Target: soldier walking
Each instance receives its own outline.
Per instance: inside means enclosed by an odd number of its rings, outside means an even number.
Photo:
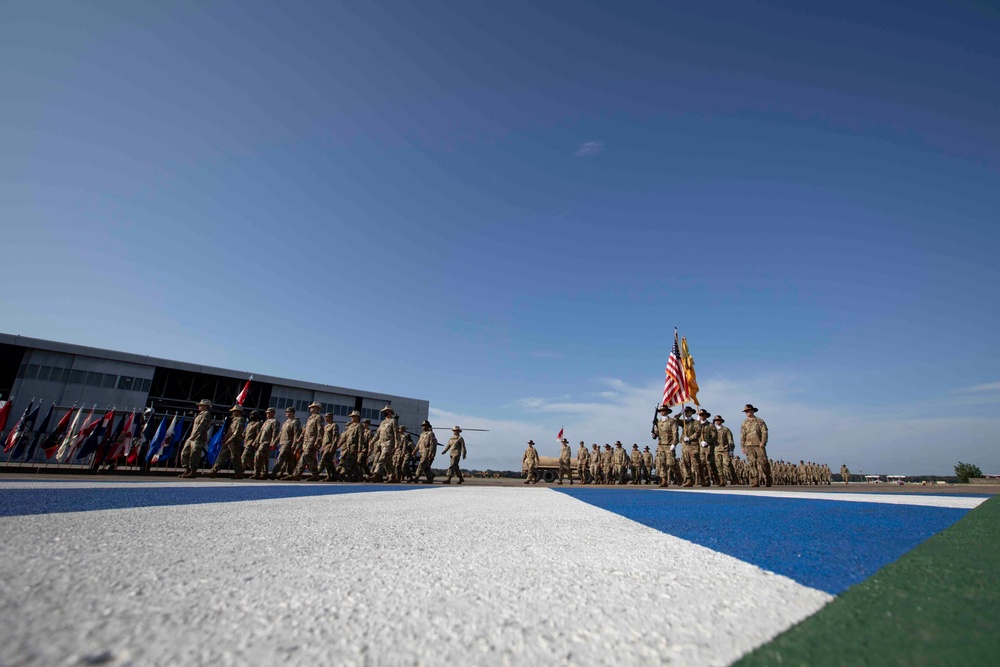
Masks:
[[[242,414],[243,410],[242,406],[236,405],[229,410],[232,414],[231,421],[224,437],[221,449],[215,463],[206,476],[214,478],[225,465],[231,461],[234,469],[234,479],[243,479],[242,454],[244,432],[246,422]]]
[[[746,418],[741,427],[741,450],[747,458],[751,487],[759,487],[761,478],[765,480],[765,486],[770,487],[772,483],[770,464],[767,458],[766,449],[768,434],[766,423],[756,416],[758,409],[748,403],[744,409]]]
[[[207,443],[209,429],[211,425],[211,415],[209,411],[212,405],[211,400],[203,399],[197,403],[198,412],[194,420],[191,433],[182,450],[180,460],[181,466],[185,468],[185,472],[178,477],[187,478],[194,477],[201,464],[202,453]]]
[[[348,415],[351,421],[345,425],[345,429],[339,440],[341,452],[341,464],[345,480],[351,482],[360,481],[364,473],[360,460],[360,455],[365,449],[366,438],[365,434],[366,428],[361,421],[361,415],[359,411],[355,410]]]
[[[714,462],[714,452],[716,441],[717,431],[714,425],[707,420],[712,415],[704,408],[698,411],[699,419],[699,424],[701,431],[699,443],[699,466],[701,486],[708,487],[712,481],[717,485],[721,482]]]
[[[324,481],[335,481],[338,476],[336,466],[336,454],[339,444],[339,426],[334,420],[334,413],[328,412],[324,415],[323,440],[319,464],[319,473],[326,471],[326,475],[321,479]]]
[[[694,417],[696,409],[687,405],[684,409],[684,417],[682,423],[682,450],[681,469],[684,487],[693,487],[700,470],[700,464],[699,443],[701,439],[701,425]]]
[[[276,479],[280,475],[283,480],[291,476],[295,465],[295,451],[302,434],[302,426],[300,421],[295,415],[295,410],[292,406],[285,409],[286,419],[281,426],[278,439],[279,449],[275,465],[269,478]]]
[[[462,484],[464,481],[460,466],[460,461],[465,458],[467,453],[464,438],[459,434],[463,431],[459,426],[455,426],[452,430],[453,434],[443,452],[443,454],[450,453],[450,463],[444,484],[450,484],[453,475],[458,477],[458,484]]]
[[[395,477],[394,458],[399,442],[398,419],[390,406],[385,406],[379,411],[382,419],[375,434],[372,445],[378,452],[377,464],[373,471],[373,480],[378,481],[389,481],[396,482],[400,481]]]
[[[533,484],[537,483],[537,469],[539,458],[537,451],[534,448],[534,442],[529,439],[522,461],[522,467],[526,475],[525,484]]]
[[[258,440],[262,424],[260,411],[255,410],[250,416],[248,424],[244,433],[244,446],[241,460],[243,471],[252,471],[254,468],[254,462]]]
[[[318,481],[320,478],[318,462],[318,453],[323,441],[324,428],[323,417],[319,414],[323,407],[320,403],[314,402],[309,405],[310,415],[302,432],[301,438],[302,442],[301,455],[293,474],[287,478],[291,481],[297,481],[302,479],[302,474],[307,469],[311,470],[312,474],[307,481]]]
[[[425,477],[427,484],[432,484],[434,477],[432,469],[432,465],[436,455],[436,450],[438,443],[430,422],[425,420],[421,423],[422,431],[417,444],[418,453],[420,458],[416,475],[416,480],[419,481],[421,477]]]
[[[562,438],[558,466],[558,484],[562,486],[562,482],[564,474],[568,477],[570,485],[573,485],[571,465],[571,449],[568,444],[568,439]]]
[[[254,462],[254,474],[252,478],[260,480],[267,479],[270,453],[277,442],[279,436],[280,426],[275,416],[276,411],[274,407],[268,407],[265,412],[266,418],[262,426],[258,437]]]

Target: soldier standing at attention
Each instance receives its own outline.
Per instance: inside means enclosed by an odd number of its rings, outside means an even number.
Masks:
[[[181,466],[185,468],[185,472],[178,477],[187,478],[194,477],[201,464],[202,453],[207,442],[208,432],[211,425],[211,415],[209,411],[212,405],[211,400],[203,399],[197,404],[198,412],[194,420],[191,433],[182,450],[180,460]]]
[[[444,484],[450,484],[453,475],[458,476],[458,484],[462,484],[464,481],[460,467],[460,460],[466,458],[467,453],[464,438],[459,434],[463,431],[459,426],[455,426],[452,430],[453,434],[443,452],[443,454],[450,452],[450,464]]]
[[[339,426],[334,420],[334,414],[328,411],[324,416],[323,437],[322,446],[319,464],[319,472],[327,471],[327,474],[321,479],[324,481],[334,481],[338,478],[336,467],[336,452],[338,447],[339,435]]]
[[[748,403],[743,410],[747,417],[741,427],[741,449],[746,457],[749,470],[750,483],[752,487],[759,487],[761,478],[763,478],[767,487],[772,485],[771,471],[766,452],[768,433],[766,423],[755,415],[758,409]]]
[[[431,422],[424,420],[421,425],[422,432],[418,440],[417,447],[420,458],[416,475],[416,479],[418,482],[421,476],[426,477],[426,484],[432,484],[434,476],[432,470],[432,466],[436,453],[438,442],[433,432]]]
[[[522,461],[522,466],[526,475],[526,479],[524,484],[533,484],[537,483],[537,467],[539,460],[538,454],[534,447],[534,442],[529,439]]]
[[[599,447],[595,442],[592,446],[592,450],[589,463],[591,478],[592,482],[596,484],[602,483],[600,474],[601,458],[601,452]]]
[[[572,452],[567,439],[562,438],[558,466],[558,484],[562,484],[564,474],[568,477],[570,485],[573,485],[571,465],[571,460]]]
[[[390,406],[385,406],[379,411],[382,419],[372,441],[372,445],[377,451],[377,464],[373,470],[373,476],[376,481],[399,481],[395,478],[394,457],[399,445],[398,419]]]
[[[269,407],[266,411],[266,418],[261,428],[258,438],[256,455],[254,461],[254,472],[253,479],[261,480],[268,478],[268,472],[270,451],[274,446],[278,438],[280,426],[275,416],[275,407]]]
[[[603,481],[604,484],[614,484],[613,471],[613,454],[610,444],[604,444],[605,449],[602,453],[601,460],[601,466]]]
[[[577,456],[577,473],[582,485],[583,484],[588,484],[587,477],[590,456],[589,451],[586,447],[584,441],[580,441]]]
[[[720,415],[716,415],[713,421],[716,429],[715,464],[719,479],[719,486],[726,486],[727,480],[731,465],[730,452],[734,444],[734,439],[731,430],[724,426],[724,418]]]
[[[622,485],[626,484],[626,476],[628,457],[620,441],[616,441],[614,450],[612,450],[612,472],[614,483]]]
[[[682,441],[683,439],[681,469],[684,480],[683,487],[693,487],[700,467],[700,441],[701,427],[698,421],[694,418],[695,408],[687,405],[684,409],[684,418],[682,422]]]
[[[294,469],[295,463],[295,448],[302,431],[301,421],[295,415],[295,410],[292,406],[285,409],[286,421],[282,424],[279,435],[279,452],[273,469],[270,478],[275,479],[280,475],[283,480],[290,476]]]
[[[668,487],[670,476],[672,473],[676,484],[681,477],[675,453],[675,449],[678,442],[678,424],[677,420],[669,416],[672,410],[669,406],[661,405],[657,410],[659,417],[656,428],[657,432],[653,437],[658,439],[655,468],[659,477],[659,487]]]
[[[645,446],[642,454],[641,461],[640,476],[645,484],[647,485],[651,484],[651,477],[653,466],[653,455],[648,446]]]
[[[706,487],[710,486],[710,480],[718,485],[720,480],[714,464],[714,449],[716,441],[717,431],[714,425],[707,420],[712,414],[702,408],[698,413],[701,432],[699,443],[699,467],[701,482],[701,486]]]
[[[215,478],[220,470],[231,460],[234,471],[234,479],[243,479],[242,458],[242,452],[244,432],[246,422],[242,414],[242,406],[236,405],[231,408],[232,418],[223,440],[222,446],[216,461],[212,468],[205,476]]]
[[[630,456],[632,476],[632,483],[637,486],[639,483],[641,473],[640,472],[643,466],[642,461],[642,452],[638,449],[638,445],[634,443]]]
[[[349,414],[351,421],[345,425],[345,429],[339,440],[341,452],[341,464],[346,481],[355,482],[362,478],[363,470],[359,460],[360,453],[364,448],[366,427],[360,421],[361,415],[359,411],[355,410]]]
[[[309,405],[310,415],[303,430],[301,438],[302,442],[301,456],[293,474],[287,478],[291,481],[297,481],[302,479],[303,472],[307,469],[311,470],[312,474],[307,481],[318,481],[320,478],[318,462],[318,453],[323,441],[324,428],[323,417],[319,414],[323,407],[320,403],[314,402]]]
[[[249,422],[244,433],[244,448],[241,462],[244,471],[253,470],[257,444],[262,424],[260,411],[255,411],[251,414]]]

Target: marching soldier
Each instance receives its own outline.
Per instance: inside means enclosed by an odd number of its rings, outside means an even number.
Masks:
[[[715,464],[719,479],[719,486],[726,486],[731,464],[730,452],[733,446],[734,441],[732,431],[723,425],[725,420],[721,415],[716,415],[713,421],[716,429]]]
[[[234,471],[234,479],[243,479],[242,452],[244,433],[246,422],[242,415],[243,409],[241,405],[236,405],[231,408],[232,418],[223,440],[221,450],[214,465],[205,476],[215,478],[220,470],[231,460]]]
[[[772,486],[772,479],[770,465],[767,458],[766,449],[768,434],[766,423],[756,416],[758,409],[748,403],[743,410],[747,417],[741,427],[741,449],[747,459],[751,487],[759,487],[762,477],[767,487]]]
[[[365,418],[361,421],[363,428],[364,441],[358,454],[358,461],[364,472],[365,477],[368,477],[377,471],[379,450],[375,445],[375,433],[371,426],[370,419]]]
[[[582,485],[583,484],[588,484],[588,479],[587,478],[590,460],[590,453],[586,446],[584,441],[580,441],[577,456],[577,473]]]
[[[197,404],[198,412],[194,420],[191,433],[182,450],[180,460],[181,466],[186,469],[179,477],[189,478],[195,476],[201,464],[202,453],[206,445],[208,437],[208,432],[211,426],[211,415],[209,411],[212,405],[211,400],[203,399]]]
[[[397,436],[398,445],[394,457],[394,473],[396,481],[407,481],[412,480],[410,462],[413,452],[413,441],[405,426],[399,426]]]
[[[678,442],[678,424],[677,420],[669,416],[672,410],[668,405],[661,405],[657,410],[659,417],[656,428],[656,433],[653,437],[659,440],[656,452],[655,465],[660,487],[667,487],[672,473],[675,483],[679,481],[681,476],[675,453],[675,449]]]
[[[421,476],[426,477],[426,484],[432,484],[434,477],[432,469],[432,465],[436,454],[436,450],[438,443],[430,422],[425,420],[421,423],[422,432],[418,440],[417,447],[420,458],[416,475],[417,482]]]
[[[339,426],[334,420],[334,413],[328,412],[324,415],[323,440],[319,464],[319,472],[326,471],[327,474],[321,479],[324,481],[335,481],[338,476],[336,466],[336,454],[339,444]]]
[[[684,417],[682,423],[682,441],[683,439],[681,469],[684,480],[683,487],[693,487],[700,470],[700,455],[701,425],[694,417],[696,411],[694,407],[686,406],[684,410]]]
[[[564,474],[568,477],[570,486],[573,484],[571,466],[571,449],[568,444],[568,439],[562,438],[558,466],[558,484],[562,486],[562,482]]]
[[[311,470],[312,474],[307,481],[318,481],[320,478],[318,462],[318,453],[323,441],[324,429],[324,421],[320,413],[322,406],[319,402],[314,402],[309,405],[310,414],[302,433],[302,446],[300,459],[293,473],[288,479],[292,481],[302,480],[302,473],[307,469]]]
[[[256,410],[250,414],[249,422],[244,433],[244,447],[241,461],[244,471],[253,470],[258,438],[259,436],[262,424],[260,411]]]
[[[467,451],[464,439],[460,434],[462,430],[459,426],[455,426],[452,430],[453,434],[444,450],[441,454],[450,453],[450,464],[444,484],[450,484],[453,475],[458,477],[458,485],[464,482],[460,466],[460,460],[466,458]]]
[[[341,452],[341,463],[344,477],[347,481],[354,482],[362,480],[363,470],[360,460],[360,455],[364,451],[366,438],[365,434],[366,428],[360,419],[361,415],[359,411],[353,410],[349,416],[351,421],[345,425],[345,429],[339,440]]]
[[[399,444],[398,420],[392,408],[387,405],[380,410],[382,420],[374,436],[373,445],[378,451],[377,464],[373,471],[373,478],[377,481],[388,481],[397,482],[394,469],[394,457]]]
[[[526,476],[525,484],[533,484],[537,483],[537,467],[539,460],[538,454],[534,447],[534,442],[529,439],[522,461],[522,466]]]
[[[275,407],[268,407],[265,413],[266,417],[257,440],[256,452],[254,462],[254,472],[253,479],[261,480],[268,478],[269,456],[279,437],[280,426],[275,416]]]
[[[280,475],[282,479],[286,479],[292,474],[295,464],[295,450],[302,433],[302,426],[300,421],[295,415],[295,410],[292,406],[285,409],[286,419],[282,425],[279,434],[279,450],[275,465],[269,478],[276,479]]]
[[[717,486],[720,481],[714,462],[714,449],[716,441],[717,431],[714,425],[707,420],[712,414],[702,408],[698,413],[701,431],[699,443],[699,468],[702,487],[709,487],[712,480]]]

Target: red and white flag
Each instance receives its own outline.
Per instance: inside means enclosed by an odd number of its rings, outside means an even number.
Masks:
[[[12,403],[11,399],[7,401],[0,401],[0,423],[0,433],[2,433],[4,429],[10,413]]]
[[[557,441],[561,441],[563,437],[564,433],[564,428],[561,427],[559,432],[557,435]]]
[[[670,356],[665,370],[666,376],[661,405],[673,406],[683,403],[691,399],[681,360],[681,355],[678,340],[678,334],[675,327],[675,338]]]
[[[135,413],[134,411],[126,417],[121,433],[117,439],[112,445],[111,449],[104,460],[113,461],[122,456],[127,455],[131,445],[132,432]]]
[[[253,378],[252,374],[245,384],[243,388],[239,393],[236,398],[236,403],[241,406],[243,405],[248,395],[249,391],[250,384]]]

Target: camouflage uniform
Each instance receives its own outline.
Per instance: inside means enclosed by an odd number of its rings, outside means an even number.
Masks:
[[[467,453],[466,446],[464,439],[460,434],[461,430],[457,425],[453,430],[453,435],[450,439],[442,454],[450,453],[450,465],[447,472],[445,483],[450,484],[453,475],[458,477],[458,484],[462,484],[464,481],[460,466],[461,459],[465,458]]]
[[[244,471],[253,469],[259,435],[261,430],[262,424],[259,420],[259,412],[258,416],[249,422],[244,433],[244,447],[241,461]]]
[[[711,481],[718,485],[720,481],[714,463],[714,449],[716,441],[717,431],[715,427],[707,418],[710,414],[705,410],[701,410],[699,414],[701,418],[698,422],[701,430],[699,444],[699,473],[701,486],[708,487]]]
[[[222,446],[216,461],[209,474],[213,476],[231,460],[236,479],[243,478],[242,458],[243,440],[246,421],[242,415],[242,409],[234,409],[232,419],[223,439]]]
[[[352,421],[346,424],[343,434],[338,438],[341,452],[341,463],[345,479],[352,482],[359,481],[364,473],[358,458],[364,449],[366,438],[365,434],[366,428],[360,421],[353,420],[361,415],[358,411],[353,411],[351,415]]]
[[[627,453],[623,448],[622,444],[619,440],[612,451],[612,475],[616,484],[626,484],[626,478],[628,459]]]
[[[772,485],[772,480],[770,467],[766,452],[766,446],[768,438],[768,431],[764,421],[756,417],[756,408],[747,404],[744,413],[754,413],[746,418],[741,427],[741,448],[747,458],[751,486],[758,487],[762,477],[767,487]]]
[[[696,482],[701,484],[701,462],[700,455],[701,425],[699,421],[692,417],[686,417],[682,422],[682,438],[683,442],[682,451],[681,469],[685,487],[692,487]]]
[[[525,451],[522,461],[522,467],[526,475],[526,479],[524,484],[532,484],[537,483],[537,467],[539,460],[538,452],[533,447],[533,442],[529,441],[528,446]]]
[[[417,481],[421,477],[425,477],[427,484],[432,484],[434,477],[432,467],[436,454],[438,443],[430,423],[425,421],[422,425],[423,430],[418,440],[417,447],[420,458],[416,475]]]
[[[714,462],[718,473],[720,486],[726,486],[727,481],[736,481],[730,479],[731,461],[730,452],[734,443],[733,435],[730,429],[721,424],[724,420],[716,418],[716,444],[714,452],[715,461]]]
[[[642,459],[640,471],[640,476],[645,484],[651,484],[651,475],[654,462],[653,455],[648,446],[646,446],[642,454]]]
[[[632,479],[632,483],[636,485],[639,484],[640,472],[642,468],[642,453],[634,443],[630,457],[631,463]]]
[[[314,403],[310,406],[310,410],[317,409],[308,418],[301,437],[302,443],[301,456],[293,474],[289,479],[296,480],[301,479],[302,474],[307,468],[313,472],[310,479],[314,481],[319,479],[318,453],[323,441],[324,431],[324,418],[319,414],[320,404]]]
[[[294,416],[294,410],[286,410],[287,417],[280,430],[279,437],[279,452],[270,477],[275,478],[282,473],[286,476],[290,476],[294,469],[295,463],[295,451],[302,434],[302,426],[300,420]]]
[[[661,416],[656,425],[656,433],[653,437],[658,440],[658,444],[655,457],[655,467],[659,480],[659,486],[664,487],[668,486],[671,475],[675,483],[679,483],[681,476],[680,471],[674,451],[678,441],[678,433],[679,425],[677,419],[667,416],[672,411],[668,408],[661,408],[659,412]]]
[[[407,431],[405,427],[399,427],[398,434],[398,443],[393,462],[396,481],[411,480],[411,470],[410,463],[413,453],[414,447],[412,437]]]
[[[601,471],[604,484],[614,484],[613,471],[613,454],[610,445],[605,444],[605,449],[601,455]]]
[[[583,441],[581,440],[577,455],[577,473],[582,485],[588,483],[588,472],[590,460],[590,454]]]
[[[278,437],[280,429],[280,424],[273,415],[275,411],[269,410],[268,412],[271,416],[267,418],[262,425],[260,433],[257,439],[258,441],[254,468],[255,472],[254,479],[263,479],[267,477],[268,472],[270,452]]]
[[[592,482],[596,484],[601,484],[603,481],[600,473],[601,463],[601,451],[598,445],[595,443],[592,447],[592,452],[590,453],[589,464],[590,471]]]
[[[571,463],[572,452],[567,440],[563,438],[560,452],[558,466],[558,484],[562,484],[564,474],[568,477],[570,486],[573,484],[572,476]]]
[[[398,481],[395,476],[394,457],[399,445],[398,419],[391,409],[384,408],[382,412],[383,417],[373,438],[372,445],[377,451],[377,462],[373,469],[372,475],[380,481]]]
[[[333,421],[333,413],[327,413],[325,417],[326,421],[323,433],[323,441],[319,465],[319,472],[326,471],[325,481],[333,481],[337,479],[338,475],[336,465],[336,454],[339,444],[339,427],[337,423]]]
[[[200,466],[203,450],[205,448],[212,419],[210,412],[206,410],[198,413],[194,420],[191,433],[182,450],[180,458],[180,465],[186,469],[184,476],[193,477]],[[202,405],[211,403],[206,400]]]

